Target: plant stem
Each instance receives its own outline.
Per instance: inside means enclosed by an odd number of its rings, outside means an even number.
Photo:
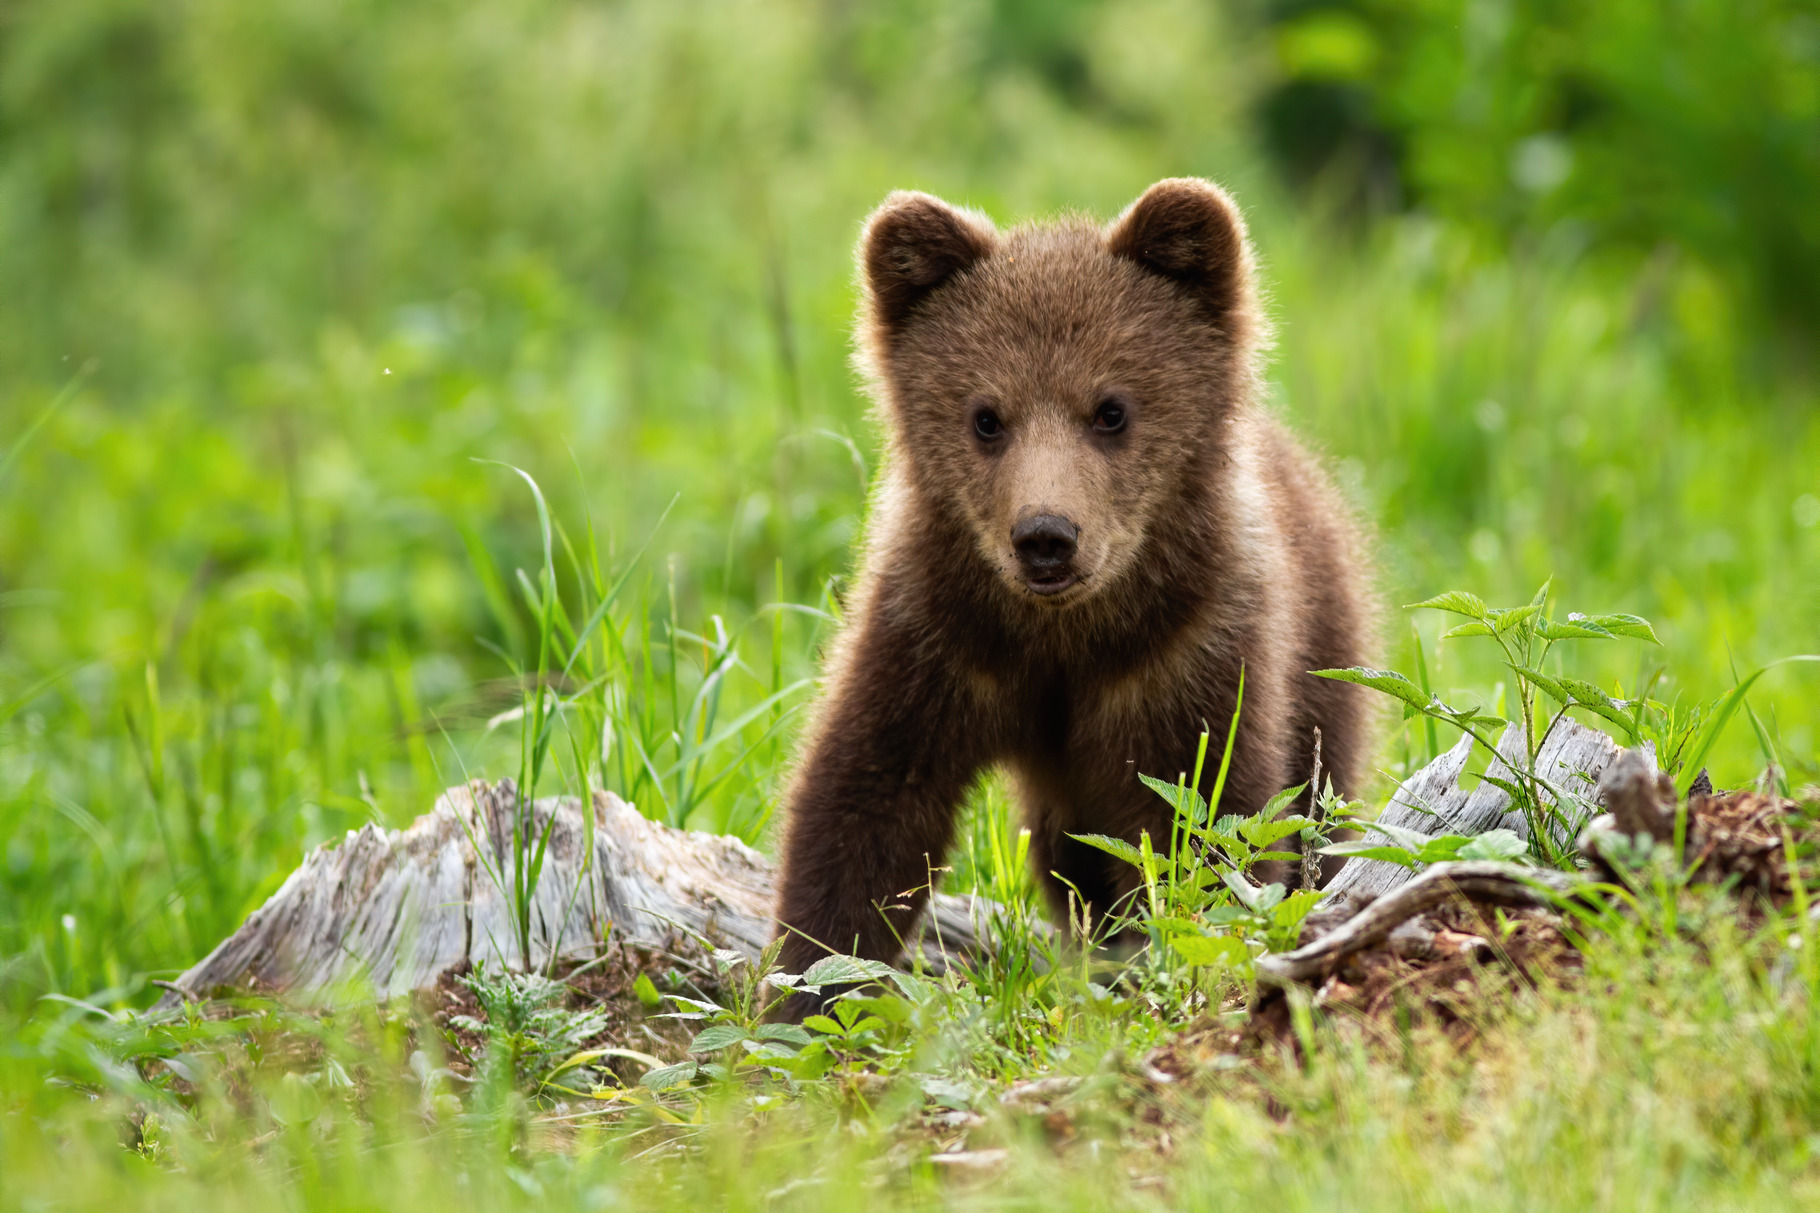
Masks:
[[[1318,726],[1313,729],[1313,756],[1312,771],[1309,787],[1309,816],[1315,821],[1315,825],[1304,830],[1300,877],[1302,889],[1314,889],[1320,886],[1320,864],[1315,845],[1320,837],[1322,805],[1320,792],[1322,768],[1322,733]]]

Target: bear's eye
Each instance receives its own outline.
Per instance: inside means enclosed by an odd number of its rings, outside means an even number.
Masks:
[[[997,414],[991,409],[982,408],[974,415],[974,430],[978,437],[985,441],[996,440],[1003,432],[1003,426]]]
[[[1109,399],[1102,402],[1096,411],[1093,420],[1093,428],[1098,432],[1104,434],[1115,434],[1123,430],[1127,424],[1128,416],[1125,406],[1116,399]]]

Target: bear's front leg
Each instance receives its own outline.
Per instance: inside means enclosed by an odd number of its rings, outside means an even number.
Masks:
[[[957,805],[984,759],[984,730],[958,690],[961,681],[887,627],[867,621],[849,637],[791,790],[778,911],[782,969],[799,975],[823,955],[840,953],[893,962],[928,895],[933,870],[941,865],[952,836]],[[807,1004],[789,1008],[799,1017]]]

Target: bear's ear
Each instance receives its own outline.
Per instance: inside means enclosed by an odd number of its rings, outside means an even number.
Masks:
[[[917,303],[938,286],[991,252],[997,232],[986,217],[957,209],[932,196],[918,192],[894,191],[868,219],[861,242],[861,258],[874,321],[887,333],[900,329]]]
[[[1223,190],[1209,182],[1191,177],[1162,180],[1149,188],[1108,230],[1107,246],[1113,254],[1131,260],[1192,290],[1216,322],[1221,322],[1250,301],[1251,259],[1244,223],[1235,203]]]

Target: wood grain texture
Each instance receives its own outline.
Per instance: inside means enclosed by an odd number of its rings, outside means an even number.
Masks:
[[[1260,984],[1285,984],[1309,981],[1323,974],[1338,959],[1380,944],[1422,913],[1460,895],[1474,901],[1497,905],[1551,907],[1558,896],[1571,892],[1582,880],[1576,875],[1554,870],[1487,861],[1438,863],[1366,906],[1345,922],[1307,945],[1290,952],[1260,957],[1256,965]]]
[[[161,1006],[223,990],[255,988],[306,1004],[333,1004],[433,988],[446,971],[464,962],[521,965],[509,903],[492,871],[508,872],[515,791],[512,784],[475,782],[446,791],[431,812],[402,831],[368,825],[310,853],[273,896],[203,960],[180,976]],[[529,831],[535,839],[553,818],[544,869],[531,903],[531,965],[592,959],[608,940],[660,945],[684,931],[753,957],[770,941],[774,928],[775,871],[769,859],[734,837],[678,830],[647,819],[610,792],[593,798],[595,829],[590,852],[580,800],[550,797],[530,805]],[[967,896],[937,895],[911,944],[936,970],[981,948],[995,903]]]
[[[1403,782],[1378,820],[1432,836],[1446,834],[1477,835],[1495,828],[1508,829],[1528,841],[1528,822],[1513,808],[1508,794],[1490,782],[1476,781],[1470,790],[1459,786],[1474,742],[1464,733],[1455,745]],[[1557,846],[1570,847],[1595,810],[1590,807],[1600,775],[1621,751],[1607,734],[1563,717],[1545,739],[1538,754],[1537,771],[1544,779],[1587,802],[1569,806],[1570,821],[1555,831]],[[1332,893],[1352,899],[1384,895],[1412,880],[1411,870],[1385,860],[1349,859],[1327,887]],[[1517,779],[1512,769],[1524,744],[1520,728],[1512,723],[1499,740],[1498,757],[1492,760],[1487,773],[1511,783]],[[1653,749],[1638,750],[1654,768]]]

